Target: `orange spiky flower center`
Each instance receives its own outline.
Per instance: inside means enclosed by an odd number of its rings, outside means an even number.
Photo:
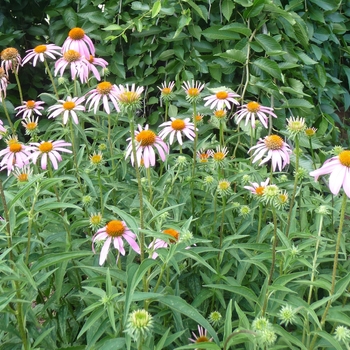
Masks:
[[[172,243],[176,243],[179,239],[179,232],[174,229],[167,229],[163,231],[163,233],[169,235],[174,238],[169,241]]]
[[[271,136],[267,136],[264,141],[267,148],[271,150],[280,150],[283,146],[284,143],[282,138],[280,136],[276,135],[269,135]]]
[[[220,151],[216,152],[213,155],[213,159],[216,161],[221,161],[225,159],[225,153],[224,153]]]
[[[18,175],[17,178],[19,182],[27,182],[28,180],[28,174],[26,173],[22,173]]]
[[[114,237],[118,237],[122,236],[125,231],[125,227],[122,221],[117,220],[113,220],[109,222],[108,222],[106,226],[106,232],[109,236]]]
[[[260,186],[255,189],[256,195],[261,196],[265,193],[264,192],[265,187],[264,186]]]
[[[36,129],[37,127],[37,123],[35,122],[28,122],[25,126],[25,127],[27,130],[32,131]]]
[[[11,47],[4,49],[1,53],[1,59],[6,60],[14,60],[18,58],[19,54],[17,49]]]
[[[109,82],[102,82],[98,84],[96,89],[99,93],[99,94],[103,95],[107,95],[111,92],[112,88],[112,84]]]
[[[66,110],[70,110],[74,109],[75,105],[76,106],[74,102],[72,101],[67,101],[63,103],[63,108]]]
[[[161,92],[163,93],[161,94],[168,95],[171,93],[172,89],[168,87],[164,87]]]
[[[194,87],[190,88],[187,90],[187,94],[191,97],[195,97],[199,95],[200,92],[198,88]]]
[[[203,335],[201,336],[200,336],[197,338],[195,343],[207,342],[211,341],[210,340],[207,336]]]
[[[34,48],[34,52],[38,54],[46,52],[47,48],[47,46],[45,45],[39,45]]]
[[[136,134],[136,138],[137,142],[141,144],[141,146],[150,146],[154,144],[156,140],[156,135],[153,131],[149,130],[141,130],[137,136]]]
[[[201,163],[206,163],[208,162],[209,154],[207,153],[200,153],[198,156]]]
[[[183,120],[179,119],[176,119],[172,121],[171,126],[174,130],[178,130],[179,131],[183,130],[186,126],[185,122]]]
[[[26,102],[26,107],[29,109],[33,109],[35,106],[35,102],[34,100],[30,100]]]
[[[15,141],[9,143],[9,148],[10,152],[15,153],[17,153],[21,151],[22,149],[22,145],[19,143]]]
[[[68,36],[73,40],[80,40],[84,38],[85,34],[84,30],[78,27],[77,27],[70,30]]]
[[[229,95],[228,92],[224,91],[220,91],[216,93],[216,98],[222,100],[223,100],[227,99]]]
[[[80,60],[81,56],[80,53],[74,50],[69,50],[63,54],[63,56],[66,61],[70,63],[73,62]]]
[[[340,153],[338,157],[341,164],[349,168],[350,168],[350,150],[345,150]]]
[[[260,104],[256,102],[252,101],[247,104],[247,110],[252,113],[255,113],[259,111],[260,109]]]
[[[136,102],[138,102],[140,98],[140,95],[134,91],[125,91],[118,95],[118,99],[121,103],[130,104]]]
[[[226,115],[226,111],[222,109],[218,110],[217,109],[214,113],[215,117],[217,117],[219,119],[224,118]]]
[[[41,152],[44,153],[48,153],[53,150],[53,146],[52,142],[48,141],[41,143],[38,147]]]

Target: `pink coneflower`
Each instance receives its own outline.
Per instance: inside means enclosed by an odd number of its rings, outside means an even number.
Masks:
[[[75,112],[80,111],[84,111],[85,107],[80,104],[85,100],[85,97],[79,97],[81,98],[76,97],[72,98],[69,96],[66,101],[62,100],[57,101],[59,104],[52,106],[48,108],[48,112],[52,112],[48,116],[48,118],[55,118],[62,114],[63,114],[63,124],[67,124],[69,116],[73,119],[74,123],[77,124],[79,123],[77,113]]]
[[[226,161],[227,158],[226,157],[228,153],[228,151],[227,147],[218,146],[216,149],[216,151],[212,150],[210,150],[210,155],[213,159],[216,165],[223,165]]]
[[[5,71],[1,66],[0,69],[0,102],[2,98],[2,96],[6,98],[6,93],[8,82],[8,77]]]
[[[278,116],[273,113],[273,108],[263,106],[256,102],[253,101],[239,107],[242,108],[233,115],[236,119],[236,123],[238,124],[243,120],[241,119],[246,118],[245,123],[246,126],[250,120],[252,128],[255,128],[255,121],[256,117],[258,117],[260,121],[265,128],[268,128],[268,115],[270,115],[275,118]]]
[[[159,137],[164,138],[169,136],[169,142],[171,145],[174,141],[174,137],[176,136],[179,143],[181,145],[183,144],[182,139],[182,132],[189,140],[193,141],[195,137],[195,131],[194,133],[195,128],[194,123],[190,122],[190,118],[182,119],[171,118],[171,121],[165,122],[158,126],[161,127],[165,127],[159,132]]]
[[[156,148],[162,161],[165,161],[167,155],[169,151],[167,144],[158,136],[152,131],[148,129],[149,127],[147,124],[143,130],[141,125],[138,126],[139,131],[135,131],[136,145],[136,151],[137,163],[140,167],[143,160],[143,165],[147,168],[155,165],[155,153],[154,148]],[[130,156],[132,165],[134,165],[134,159],[132,151],[132,143],[131,138],[129,138],[130,142],[127,148],[126,153],[125,159]]]
[[[197,336],[193,331],[192,333],[194,338],[189,338],[189,341],[196,344],[198,343],[200,347],[200,343],[207,342],[212,342],[212,339],[214,338],[209,338],[207,335],[207,330],[202,327],[198,325],[198,331],[199,335]],[[201,350],[201,348],[196,348],[196,350]]]
[[[40,101],[29,100],[27,101],[23,101],[22,104],[23,102],[22,106],[17,107],[14,109],[18,111],[17,112],[16,116],[23,113],[22,118],[25,119],[30,117],[31,115],[36,114],[41,116],[43,114],[39,111],[45,109],[41,105],[45,103],[46,102]]]
[[[70,50],[74,50],[78,52],[87,59],[89,59],[90,55],[95,56],[95,48],[93,43],[91,39],[86,35],[84,30],[81,28],[78,27],[71,29],[68,34],[68,37],[63,44],[62,48],[62,52],[65,53]]]
[[[33,59],[33,66],[35,67],[37,63],[38,59],[39,60],[44,63],[45,58],[48,57],[55,60],[57,56],[61,56],[61,47],[58,46],[53,44],[43,44],[37,46],[33,49],[27,50],[28,54],[23,58],[22,65],[26,64],[28,62]]]
[[[107,223],[107,225],[97,231],[95,235],[92,238],[92,248],[95,253],[94,244],[97,241],[105,241],[103,245],[102,249],[100,253],[99,264],[102,265],[106,261],[110,245],[113,240],[114,248],[119,251],[117,259],[118,262],[119,254],[120,252],[124,257],[125,253],[123,238],[128,242],[131,247],[136,253],[140,254],[140,250],[139,246],[136,241],[136,236],[126,225],[124,221],[112,220]]]
[[[273,172],[276,168],[276,165],[280,171],[288,164],[290,163],[290,155],[292,151],[287,143],[285,143],[281,137],[277,135],[271,135],[264,138],[265,139],[260,139],[256,145],[250,148],[249,152],[254,150],[252,157],[254,157],[252,163],[262,159],[266,152],[267,154],[265,159],[261,161],[259,165],[261,165],[271,160]]]
[[[5,49],[1,51],[0,56],[3,61],[2,60],[1,66],[5,71],[7,75],[9,70],[18,74],[18,70],[20,65],[21,65],[21,55],[20,57],[18,50],[15,48],[11,47]]]
[[[251,186],[244,186],[245,189],[249,190],[252,194],[260,197],[264,194],[264,190],[265,188],[269,183],[270,178],[267,178],[267,179],[259,184],[259,183],[254,182],[250,182]]]
[[[88,63],[85,57],[81,55],[78,51],[73,50],[69,50],[64,53],[62,57],[56,61],[54,75],[56,76],[59,72],[62,77],[65,70],[69,65],[72,79],[75,80],[77,76],[80,78],[81,83],[86,83],[88,79],[89,72]]]
[[[158,255],[159,254],[154,251],[160,248],[164,248],[168,247],[169,243],[161,239],[157,238],[155,241],[151,242],[151,244],[147,247],[153,251],[152,255],[152,259],[156,259]],[[163,233],[171,237],[169,242],[171,243],[175,243],[178,242],[179,238],[180,235],[178,231],[174,229],[167,229],[163,231]]]
[[[62,140],[56,141],[43,141],[40,143],[30,143],[30,146],[27,148],[33,152],[30,157],[35,165],[39,157],[41,157],[41,168],[45,170],[47,168],[48,158],[49,158],[54,169],[58,169],[58,164],[62,159],[60,152],[72,153],[72,151],[65,148],[63,148],[67,146],[71,146],[71,143],[66,142]]]
[[[211,156],[213,151],[211,150],[209,150],[205,151],[201,149],[202,150],[197,151],[197,156],[199,163],[203,164],[207,164],[210,156]]]
[[[116,111],[120,113],[120,109],[118,103],[118,91],[116,85],[112,84],[109,82],[102,82],[97,85],[96,89],[90,91],[85,95],[88,96],[86,103],[87,105],[90,101],[89,108],[90,111],[93,106],[95,115],[96,113],[102,98],[103,107],[106,113],[110,114],[111,111],[109,105],[109,101],[111,101]]]
[[[0,151],[0,157],[4,157],[3,158],[0,163],[1,168],[5,167],[8,171],[8,175],[14,168],[14,166],[18,166],[20,168],[29,163],[30,155],[31,157],[30,149],[26,146],[19,142],[17,137],[14,136],[6,140],[7,146],[6,148]]]
[[[160,85],[162,86],[157,86],[161,93],[161,98],[165,101],[170,101],[172,100],[174,96],[173,89],[175,85],[175,83],[176,82],[172,81],[168,83],[165,81]]]
[[[186,98],[190,103],[194,103],[199,99],[201,91],[204,89],[205,85],[206,84],[201,84],[200,82],[192,80],[192,82],[188,81],[184,82],[182,86],[186,94]]]
[[[125,85],[127,86],[119,85],[116,87],[118,104],[123,107],[126,108],[132,107],[133,108],[139,108],[140,105],[141,95],[144,90],[145,89],[141,86],[137,86],[136,88],[135,84],[132,84],[130,88],[128,84]]]
[[[108,63],[108,62],[101,58],[97,58],[91,55],[90,55],[88,59],[87,60],[87,64],[89,71],[91,71],[97,80],[100,81],[101,79],[100,73],[99,72],[96,67],[97,66],[99,66],[103,68],[104,69],[107,67]]]
[[[336,196],[339,192],[342,186],[347,196],[350,198],[350,150],[344,150],[337,156],[331,158],[325,161],[322,167],[309,173],[311,177],[312,175],[317,180],[319,176],[323,175],[330,174],[329,181],[329,187],[332,193]]]
[[[31,117],[25,118],[21,121],[22,126],[24,127],[26,131],[26,135],[34,135],[38,133],[39,132],[38,125],[38,121],[39,117],[36,117],[36,118],[32,115]]]
[[[240,96],[234,92],[232,92],[224,90],[220,90],[214,94],[206,97],[203,100],[207,102],[203,105],[206,106],[210,105],[211,110],[212,109],[222,109],[226,107],[227,109],[231,109],[231,103],[234,104],[239,105],[239,103],[235,98]]]

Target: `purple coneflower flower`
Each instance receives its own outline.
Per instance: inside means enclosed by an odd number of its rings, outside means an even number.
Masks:
[[[108,62],[101,58],[97,58],[91,55],[90,55],[88,59],[87,60],[87,65],[90,73],[91,71],[98,81],[102,80],[99,72],[96,67],[97,66],[99,66],[103,68],[104,69],[107,67],[108,63]]]
[[[41,116],[43,114],[39,111],[45,109],[41,105],[45,103],[46,102],[40,101],[29,100],[27,101],[23,101],[22,104],[23,102],[22,106],[17,107],[14,109],[18,111],[17,112],[16,116],[23,113],[22,118],[24,119],[29,118],[32,114],[36,114]]]
[[[166,143],[158,136],[152,131],[148,129],[149,127],[147,124],[143,130],[140,124],[138,126],[139,131],[135,131],[136,145],[136,151],[137,163],[139,167],[141,164],[141,160],[143,161],[143,165],[147,168],[155,165],[155,153],[154,148],[156,148],[162,161],[165,161],[166,156],[169,152],[169,149]],[[134,165],[134,159],[132,151],[132,143],[131,138],[129,138],[130,142],[127,148],[125,158],[128,158],[130,155],[132,165]]]
[[[48,108],[48,112],[52,112],[51,113],[48,117],[49,118],[55,118],[62,114],[63,114],[63,124],[67,124],[68,121],[68,117],[71,117],[75,123],[75,124],[79,124],[77,113],[75,112],[80,111],[84,111],[85,107],[80,104],[85,100],[85,97],[79,97],[81,98],[76,97],[72,98],[69,96],[66,101],[62,100],[57,101],[59,104],[52,106]]]
[[[160,248],[164,248],[168,247],[169,243],[161,239],[157,238],[155,241],[151,242],[149,246],[147,247],[153,251],[152,255],[152,259],[156,259],[158,255],[159,254],[154,251]],[[162,232],[165,234],[171,236],[170,243],[174,243],[178,242],[179,238],[179,233],[177,230],[173,229],[167,229]]]
[[[95,56],[95,49],[94,45],[92,41],[85,33],[85,31],[81,28],[77,27],[72,29],[69,32],[68,37],[63,44],[62,48],[62,52],[65,53],[70,50],[74,50],[78,52],[84,57],[89,60],[90,56],[90,55]]]
[[[120,252],[124,257],[125,253],[123,238],[128,242],[131,247],[136,253],[140,254],[140,250],[139,246],[136,241],[136,236],[126,225],[124,221],[112,220],[107,223],[107,225],[97,231],[95,235],[92,238],[92,248],[95,253],[94,242],[103,240],[105,241],[103,245],[102,249],[100,253],[99,264],[102,265],[106,261],[110,245],[113,240],[114,248],[119,251],[117,259],[118,262],[119,254]]]
[[[239,105],[239,103],[235,98],[240,96],[234,92],[224,91],[226,90],[220,90],[214,94],[206,97],[202,100],[206,101],[205,105],[203,106],[208,106],[209,104],[211,109],[222,109],[226,107],[227,109],[231,109],[231,103],[234,104]]]
[[[290,163],[290,155],[292,151],[287,143],[285,143],[281,137],[277,135],[268,135],[264,139],[260,139],[256,145],[250,148],[249,152],[254,150],[252,157],[254,157],[252,163],[254,163],[263,158],[266,153],[268,154],[265,159],[261,161],[259,165],[261,165],[271,160],[272,166],[274,172],[277,166],[280,172],[286,165]]]
[[[159,137],[164,138],[169,136],[169,142],[171,145],[174,141],[174,137],[176,136],[179,143],[181,145],[183,144],[182,139],[182,132],[189,140],[193,141],[195,137],[195,131],[194,133],[195,128],[194,123],[190,122],[190,118],[182,119],[171,118],[171,121],[165,122],[158,126],[161,127],[165,127],[159,132]]]
[[[1,51],[0,56],[2,60],[1,65],[1,66],[5,71],[7,75],[9,70],[18,74],[18,70],[20,65],[21,65],[21,57],[17,49],[12,47],[5,49]]]
[[[242,108],[233,115],[236,119],[236,123],[239,124],[245,117],[245,124],[246,126],[250,120],[252,128],[255,128],[255,121],[256,117],[258,117],[260,121],[265,128],[268,128],[268,115],[270,115],[275,118],[277,118],[277,115],[273,113],[273,108],[263,106],[256,102],[253,101],[239,107]]]
[[[22,65],[26,64],[28,62],[32,59],[33,59],[33,66],[36,66],[38,60],[39,60],[44,63],[45,58],[48,57],[55,60],[57,56],[61,56],[61,47],[58,46],[53,44],[43,44],[37,46],[33,49],[27,50],[27,55],[23,58]]]
[[[265,187],[269,184],[269,179],[268,177],[265,181],[260,183],[261,184],[254,182],[250,182],[251,186],[245,186],[243,187],[251,192],[251,194],[258,196],[262,196],[264,192]]]
[[[189,339],[192,343],[199,344],[205,342],[211,342],[212,340],[212,338],[209,338],[207,335],[207,330],[202,327],[198,325],[198,331],[199,335],[197,336],[193,331],[192,333],[194,338],[189,338]],[[200,350],[200,348],[196,348],[196,350]]]
[[[101,100],[102,99],[104,111],[109,115],[111,111],[109,105],[109,101],[111,101],[116,111],[120,113],[120,109],[118,103],[118,91],[116,85],[112,84],[109,82],[102,82],[97,85],[96,89],[90,90],[86,95],[87,97],[86,104],[90,103],[89,106],[90,111],[93,106],[95,115],[96,114]]]
[[[319,176],[323,175],[330,174],[329,181],[329,187],[332,193],[336,196],[339,192],[342,186],[347,196],[350,198],[350,150],[344,150],[337,156],[331,158],[325,161],[322,167],[309,173],[311,177],[312,175],[317,180]]]
[[[197,101],[202,90],[204,89],[205,85],[206,84],[201,84],[200,82],[192,80],[192,82],[188,81],[184,82],[182,87],[184,90],[186,94],[186,99],[191,103],[193,103]]]
[[[43,141],[40,143],[30,143],[30,146],[27,148],[33,152],[30,157],[35,165],[39,157],[41,157],[41,168],[45,170],[47,167],[48,157],[54,169],[58,169],[58,164],[62,159],[60,152],[72,153],[72,151],[65,148],[67,146],[71,146],[71,143],[66,142],[62,140],[56,141]]]

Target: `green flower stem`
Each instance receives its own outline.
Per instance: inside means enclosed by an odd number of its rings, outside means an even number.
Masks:
[[[338,230],[335,250],[333,263],[333,267],[331,283],[331,288],[329,294],[330,299],[328,301],[325,309],[321,318],[320,324],[322,329],[324,328],[327,316],[332,303],[335,290],[336,278],[337,273],[338,261],[340,246],[342,235],[344,221],[346,209],[347,201],[347,196],[344,191],[342,201],[339,226]],[[310,346],[310,350],[314,349],[315,344],[318,337],[316,333],[313,338]]]
[[[223,240],[224,228],[225,214],[226,204],[226,200],[225,196],[223,196],[222,201],[222,213],[220,227],[220,235],[219,240],[220,238],[219,244],[219,248],[220,250],[218,254],[218,264],[220,263],[220,259],[222,244]]]
[[[15,133],[14,125],[13,124],[10,117],[6,106],[5,99],[3,96],[1,99],[4,111],[10,126],[12,130],[12,133]]]
[[[52,83],[52,86],[55,93],[57,99],[59,99],[59,95],[54,81],[53,77],[48,64],[46,59],[44,59],[44,64],[47,72]]]
[[[220,120],[219,129],[220,127],[219,132],[219,140],[220,146],[224,147],[224,125],[223,121]]]
[[[19,74],[14,71],[14,73],[16,80],[19,92],[21,104],[24,100],[23,99],[23,95],[21,86],[20,81],[18,75]]]
[[[261,229],[262,219],[262,215],[263,207],[262,203],[259,203],[259,210],[258,227],[256,241],[258,244],[259,242],[260,235]]]
[[[311,151],[312,160],[314,169],[316,169],[316,165],[314,153],[313,149],[312,142],[311,138],[309,136],[310,153]]]
[[[103,191],[101,179],[101,171],[100,166],[97,171],[98,182],[100,193],[100,204],[101,214],[103,218],[104,209],[103,196]]]
[[[30,211],[28,214],[28,225],[27,244],[27,248],[26,253],[25,264],[28,265],[29,259],[30,249],[31,239],[32,225],[34,217],[34,208],[40,191],[40,187],[38,183],[37,183],[34,194],[34,198],[32,199],[32,203]]]
[[[291,198],[290,205],[289,214],[288,216],[286,229],[285,234],[288,239],[288,237],[291,223],[291,219],[296,195],[299,177],[298,175],[299,165],[299,156],[300,152],[299,145],[299,137],[298,134],[295,138],[295,154],[296,158],[295,165],[295,177],[293,191]]]
[[[16,293],[16,298],[18,301],[16,306],[15,313],[16,317],[23,348],[25,350],[29,349],[29,345],[27,340],[27,336],[25,323],[25,318],[23,312],[23,305],[21,301],[23,298],[21,294],[21,286],[18,280],[14,280],[12,283],[15,289]],[[5,231],[7,238],[7,243],[9,250],[9,259],[12,264],[14,269],[16,267],[12,250],[12,239],[10,223],[9,213],[2,183],[2,181],[0,178],[0,195],[3,207],[3,211],[4,219],[6,220]],[[13,272],[16,274],[16,271]]]
[[[153,194],[151,178],[151,171],[149,166],[147,169],[146,167],[147,181],[148,179],[149,191],[149,202],[151,203],[153,198]]]
[[[166,122],[168,117],[169,105],[169,101],[166,100],[165,103],[165,109],[164,122]]]
[[[144,222],[143,199],[143,192],[142,188],[140,172],[138,162],[137,164],[136,147],[135,132],[135,128],[132,111],[129,111],[130,130],[131,134],[132,153],[133,155],[135,171],[137,180],[140,208],[140,232],[139,236],[140,244],[140,255],[141,263],[144,259],[145,251],[145,239],[143,230],[144,228]]]
[[[273,240],[272,253],[271,266],[268,279],[267,285],[267,289],[271,285],[274,271],[275,271],[276,254],[277,240],[278,242],[277,231],[277,220],[276,211],[274,207],[272,205],[271,211],[272,209],[273,221],[274,228],[273,235]],[[266,311],[268,300],[269,295],[268,290],[267,290],[263,306],[262,311],[262,316],[264,316]]]
[[[114,166],[113,151],[113,144],[111,138],[112,127],[111,121],[111,117],[109,113],[108,115],[108,131],[107,138],[110,151],[110,156],[112,165],[112,169],[114,170]]]
[[[195,170],[196,166],[197,148],[198,136],[197,127],[196,114],[197,116],[196,108],[196,104],[194,101],[193,106],[193,113],[194,119],[193,117],[194,126],[195,136],[193,144],[193,161],[192,172],[191,191],[191,195],[192,211],[192,215],[194,215],[195,210],[195,206],[194,187]]]

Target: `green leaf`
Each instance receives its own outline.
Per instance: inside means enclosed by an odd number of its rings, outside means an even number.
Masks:
[[[285,101],[281,107],[282,108],[307,108],[309,109],[314,108],[314,105],[313,105],[309,102],[307,100],[301,99],[288,99],[286,102]]]
[[[281,45],[277,42],[278,41],[269,35],[263,34],[257,34],[255,38],[257,42],[261,45],[264,50],[265,50],[266,54],[271,55],[271,53],[278,52],[283,52],[282,49]]]
[[[205,350],[220,350],[222,349],[215,344],[216,343],[210,342],[201,342],[200,345],[203,346],[203,350],[205,347]],[[198,344],[190,344],[188,345],[187,345],[175,348],[175,350],[195,349],[198,349]]]
[[[124,30],[123,27],[119,26],[121,25],[115,24],[111,24],[113,25],[110,25],[106,27],[102,28],[102,30],[109,31],[122,31]]]
[[[216,54],[213,56],[218,56],[225,59],[229,61],[236,62],[243,64],[245,63],[247,58],[243,51],[232,49],[231,50],[227,50],[227,51],[223,53]]]
[[[76,11],[75,11],[70,7],[69,7],[65,9],[62,17],[64,22],[65,22],[66,26],[70,28],[71,29],[77,27],[77,16]]]
[[[342,350],[343,348],[339,343],[339,342],[335,340],[334,336],[324,331],[317,331],[314,333],[318,335],[322,338],[329,344],[330,348],[332,348],[335,350]],[[318,347],[316,342],[316,348]]]
[[[50,266],[55,265],[67,260],[70,260],[82,258],[89,256],[92,256],[92,251],[76,251],[74,252],[64,252],[47,254],[38,259],[38,261],[34,262],[34,263],[31,270],[33,274]]]
[[[199,6],[191,0],[183,0],[183,1],[188,3],[201,18],[206,22],[207,22],[207,18],[204,16],[203,12]]]
[[[251,35],[251,30],[245,25],[243,23],[235,22],[236,23],[232,23],[221,28],[220,30],[225,30],[234,32],[242,34],[247,37]]]
[[[238,40],[241,38],[238,34],[231,31],[226,30],[222,30],[222,26],[212,26],[202,31],[202,35],[209,39],[218,40]]]
[[[194,308],[184,300],[178,296],[170,295],[166,295],[160,299],[159,298],[159,302],[167,306],[173,310],[179,312],[192,319],[197,323],[206,329],[210,335],[214,339],[216,343],[220,343],[218,337],[215,331],[207,320]]]
[[[257,304],[258,304],[258,299],[254,292],[250,289],[246,287],[242,286],[233,286],[221,284],[206,284],[205,287],[210,288],[226,290],[232,293],[242,296],[249,301],[251,301]]]
[[[233,331],[232,326],[232,314],[233,316],[232,309],[232,298],[228,303],[225,316],[224,331],[224,339],[228,339],[227,338],[232,332]]]
[[[35,339],[35,341],[33,345],[33,348],[36,348],[45,338],[50,336],[51,331],[56,327],[54,326],[44,331],[39,337]]]
[[[77,337],[78,338],[79,338],[95,324],[100,319],[103,314],[105,314],[105,310],[103,306],[101,306],[101,307],[93,311],[86,321],[85,319],[85,321],[84,324]]]
[[[282,80],[282,75],[281,70],[276,62],[266,58],[261,58],[252,62],[252,64],[259,68],[273,77],[277,79]]]
[[[151,17],[153,18],[157,16],[161,9],[161,1],[159,0],[157,0],[154,4],[152,8],[152,12]]]
[[[235,7],[235,4],[233,0],[224,0],[221,7],[222,13],[226,20],[229,21],[232,15],[232,13]]]

